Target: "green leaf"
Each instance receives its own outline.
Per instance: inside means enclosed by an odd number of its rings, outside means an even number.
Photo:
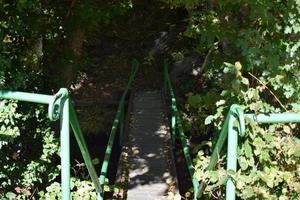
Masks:
[[[219,177],[218,171],[211,171],[209,172],[210,180],[212,183],[216,183],[218,181]]]
[[[267,179],[267,182],[266,183],[268,187],[273,188],[274,184],[273,179]]]
[[[236,66],[232,64],[227,62],[224,62],[224,65],[228,67],[233,68]]]
[[[291,132],[291,130],[289,126],[285,125],[283,128],[284,132],[288,134],[292,133]]]
[[[101,161],[97,158],[96,158],[92,160],[92,164],[95,165],[99,164],[100,162]]]
[[[237,71],[240,71],[242,68],[242,66],[240,62],[238,61],[236,62],[235,63],[235,67]]]
[[[230,72],[231,71],[230,68],[226,67],[225,67],[223,71],[225,74]]]
[[[292,33],[292,28],[290,26],[286,26],[284,32],[285,34],[289,34]]]
[[[296,157],[300,157],[300,148],[299,144],[296,148],[296,149],[294,153],[294,154]]]
[[[242,78],[241,82],[245,85],[249,85],[249,80],[247,78],[243,77]]]
[[[224,105],[226,102],[226,101],[222,99],[216,102],[216,106],[219,107],[220,105]]]
[[[249,158],[253,157],[252,151],[252,147],[250,145],[248,140],[246,140],[244,144],[245,155],[248,159]]]
[[[255,193],[254,192],[252,187],[246,187],[246,188],[242,190],[242,193],[245,199],[252,198],[250,197],[254,196]]]
[[[259,157],[261,161],[266,161],[270,160],[270,158],[269,154],[267,150],[262,150],[260,156]]]
[[[224,67],[223,71],[226,75],[226,73],[230,73],[234,72],[235,68],[236,67],[232,64],[227,62],[224,62],[225,67]]]
[[[246,157],[240,157],[239,160],[239,164],[242,170],[246,170],[248,168],[248,164],[246,159],[244,158]]]
[[[188,100],[188,102],[191,106],[197,108],[195,107],[199,107],[198,106],[201,102],[201,96],[199,95],[195,95],[193,96],[189,96],[187,102]]]
[[[210,115],[206,117],[205,120],[204,124],[206,125],[211,124],[211,123],[214,118],[214,116],[212,115]]]
[[[7,192],[5,196],[7,199],[11,200],[16,199],[17,195],[16,194],[11,192]]]
[[[268,133],[264,135],[266,136],[264,137],[266,141],[271,143],[272,142],[274,141],[274,135],[273,137],[272,133]]]

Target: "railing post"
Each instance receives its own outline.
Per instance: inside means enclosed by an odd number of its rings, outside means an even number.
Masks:
[[[67,88],[61,88],[55,95],[51,95],[35,94],[23,92],[18,92],[6,91],[0,90],[0,98],[11,99],[23,101],[31,102],[35,103],[48,104],[48,116],[51,121],[55,121],[60,119],[60,143],[61,151],[60,149],[61,165],[61,186],[62,200],[71,200],[70,183],[70,123],[72,128],[79,147],[90,176],[95,186],[96,191],[98,194],[98,199],[102,199],[101,195],[102,193],[102,189],[100,184],[98,178],[97,174],[93,165],[81,130],[79,124],[74,108],[70,102]]]
[[[124,111],[125,107],[125,103],[123,103],[123,105],[121,109],[120,124],[120,128],[119,126],[120,131],[119,140],[119,145],[122,146],[124,141],[124,116],[125,112],[124,114],[125,110]]]
[[[218,161],[218,158],[223,146],[225,141],[226,141],[227,137],[228,123],[229,119],[229,115],[227,115],[227,116],[224,123],[218,138],[217,143],[216,143],[212,153],[208,167],[207,166],[206,170],[213,170],[213,169],[216,165]],[[198,191],[197,192],[197,198],[201,199],[202,198],[202,194],[206,186],[206,183],[203,181],[201,181],[199,187]]]
[[[175,113],[176,115],[175,108],[176,110],[176,105],[173,104],[176,103],[175,100],[174,101],[172,97],[171,110],[171,137],[173,146],[175,149],[176,133],[176,118]]]
[[[197,198],[198,191],[199,185],[198,181],[194,177],[194,168],[187,143],[185,134],[184,133],[181,120],[179,114],[176,104],[176,101],[172,86],[170,80],[167,68],[166,62],[165,61],[164,68],[164,83],[166,90],[166,94],[168,91],[171,99],[170,105],[171,111],[171,131],[173,147],[175,147],[176,130],[178,130],[178,134],[183,150],[184,155],[190,176],[192,180],[194,192],[194,200],[198,199]]]
[[[230,109],[229,113],[228,128],[227,130],[228,134],[227,155],[227,173],[231,171],[232,172],[236,172],[237,168],[237,159],[238,137],[238,133],[240,136],[244,136],[245,130],[245,124],[244,113],[241,107],[238,105],[233,104]],[[226,200],[235,200],[236,198],[235,191],[236,191],[234,182],[232,177],[229,177],[226,183]],[[234,127],[234,123],[236,119],[238,122],[238,127]]]
[[[97,193],[100,195],[102,191],[102,189],[100,185],[96,171],[92,163],[91,159],[85,140],[81,129],[79,125],[79,121],[78,120],[73,106],[72,103],[69,102],[70,119],[70,123],[78,145],[82,156],[86,165],[87,169],[92,181],[93,182]]]
[[[69,100],[67,90],[65,90],[65,92],[64,96],[62,100],[62,106],[60,116],[61,128],[60,133],[61,153],[60,151],[61,161],[61,177],[62,185],[61,183],[62,191],[62,200],[70,200],[71,197],[70,192],[70,139],[69,112]]]
[[[122,134],[121,132],[120,139],[122,140],[124,128],[123,122],[124,117],[125,101],[126,96],[131,85],[137,72],[139,63],[138,62],[138,61],[134,59],[132,63],[132,70],[130,74],[129,80],[125,88],[119,104],[115,118],[113,122],[112,128],[109,137],[107,145],[105,152],[105,154],[101,169],[99,180],[101,188],[102,188],[101,195],[98,196],[98,200],[102,200],[104,197],[104,191],[103,191],[105,183],[108,167],[111,155],[114,142],[116,133],[118,127],[120,127]],[[120,140],[119,143],[121,142]]]
[[[235,130],[233,126],[235,119],[233,115],[231,113],[229,117],[228,130],[228,136],[227,155],[227,172],[231,171],[236,172],[237,168],[237,150],[238,138],[238,134],[237,130]],[[226,200],[235,200],[235,185],[232,179],[232,177],[229,177],[226,183]]]

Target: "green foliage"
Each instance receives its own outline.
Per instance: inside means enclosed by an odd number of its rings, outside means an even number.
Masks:
[[[58,141],[56,133],[49,128],[50,125],[46,117],[46,112],[44,106],[34,106],[26,104],[22,104],[12,101],[2,100],[0,103],[0,169],[0,199],[27,199],[36,195],[37,191],[43,189],[43,184],[53,181],[59,175],[59,169],[57,164],[58,156]],[[42,80],[43,74],[41,66],[44,53],[46,48],[43,44],[43,40],[50,43],[61,34],[60,25],[60,17],[53,17],[56,13],[50,5],[46,6],[39,0],[30,1],[22,0],[18,1],[1,1],[0,10],[1,16],[0,25],[1,29],[0,34],[0,89],[24,90],[37,91],[43,87]]]
[[[171,7],[185,7],[189,14],[189,25],[184,35],[195,42],[190,51],[197,51],[203,56],[213,47],[213,52],[209,56],[209,61],[201,78],[202,83],[196,91],[191,81],[186,84],[191,88],[183,90],[187,95],[187,102],[182,112],[186,130],[190,131],[193,136],[199,135],[206,140],[196,146],[196,150],[200,150],[195,158],[196,176],[198,180],[205,180],[208,185],[204,195],[208,199],[219,199],[224,198],[224,184],[229,175],[235,179],[238,191],[237,195],[242,199],[299,199],[299,169],[300,165],[299,154],[299,141],[296,137],[298,129],[294,124],[284,125],[280,124],[267,126],[258,126],[247,121],[247,134],[239,143],[239,169],[237,173],[227,172],[225,170],[223,157],[220,157],[216,171],[204,171],[208,164],[211,151],[210,142],[214,143],[218,136],[211,133],[219,132],[230,105],[234,103],[242,105],[246,113],[259,113],[282,112],[286,111],[299,112],[300,81],[299,54],[300,1],[267,1],[255,0],[251,1],[241,0],[228,1],[184,0],[171,1],[165,0]]]
[[[0,2],[0,85],[0,89],[29,91],[47,93],[57,86],[49,85],[49,72],[53,73],[51,66],[56,64],[57,59],[67,61],[57,67],[63,68],[66,62],[72,62],[70,52],[64,52],[69,47],[63,47],[72,36],[73,31],[78,27],[92,31],[91,27],[97,29],[99,24],[103,23],[110,24],[114,17],[122,15],[132,8],[131,0],[109,1],[93,1],[89,0],[77,1],[57,1],[25,0],[9,1],[5,0]],[[14,101],[0,100],[0,199],[29,199],[34,198],[55,199],[56,195],[60,197],[60,185],[56,183],[59,173],[59,134],[52,129],[47,116],[47,110],[44,106],[21,103]],[[77,180],[72,180],[74,194],[72,194],[74,199],[95,199],[95,194],[92,184],[86,181]]]
[[[50,130],[48,120],[44,117],[46,116],[42,106],[29,107],[26,105],[22,105],[19,108],[16,103],[9,103],[5,101],[0,102],[8,105],[1,107],[1,120],[5,121],[0,133],[1,139],[1,149],[0,154],[1,158],[0,163],[0,178],[1,182],[0,187],[3,192],[0,195],[1,199],[5,196],[15,196],[15,199],[26,199],[34,194],[46,183],[55,180],[59,173],[59,169],[57,165],[58,156],[59,144],[55,132]],[[27,123],[31,124],[34,123],[37,125],[31,125],[30,129],[29,129],[23,125]],[[24,111],[32,110],[33,113],[25,113]]]
[[[21,115],[20,114],[16,114],[17,104],[14,102],[9,102],[5,100],[0,102],[0,124],[1,122],[0,132],[1,140],[0,149],[3,148],[1,147],[8,144],[8,141],[12,141],[12,140],[20,135],[19,128],[15,126],[16,120],[17,119],[21,117]]]
[[[97,195],[93,184],[91,181],[82,181],[78,179],[74,178],[71,178],[71,198],[74,199],[91,200],[96,199]],[[46,192],[43,191],[39,192],[39,199],[46,200],[54,200],[61,199],[61,184],[57,182],[54,182],[46,188]]]
[[[240,145],[239,161],[240,169],[235,176],[237,187],[239,191],[238,195],[245,199],[253,197],[268,199],[298,199],[300,196],[299,191],[300,187],[299,180],[299,164],[300,160],[296,153],[297,149],[299,149],[299,140],[292,136],[292,128],[287,125],[272,125],[267,128],[263,128],[250,123],[247,135],[247,139]]]
[[[127,12],[132,8],[132,2],[129,0],[122,0],[113,2],[111,1],[101,1],[97,2],[92,0],[83,0],[78,6],[75,10],[74,12],[74,16],[70,21],[67,28],[69,30],[75,27],[81,26],[89,29],[95,27],[93,28],[97,28],[99,23],[103,23],[108,24],[112,22],[112,21],[115,17],[123,15]]]
[[[296,138],[298,129],[294,124],[283,125],[259,126],[248,121],[246,135],[239,143],[239,169],[237,173],[226,172],[224,166],[224,156],[220,155],[217,170],[205,171],[214,142],[221,127],[229,107],[233,102],[243,105],[245,111],[257,113],[291,111],[299,112],[300,78],[299,57],[300,1],[224,0],[161,0],[172,8],[183,7],[188,11],[188,26],[182,37],[192,41],[181,49],[176,49],[171,55],[175,61],[182,59],[189,50],[208,57],[209,61],[200,80],[196,78],[182,85],[188,101],[182,110],[185,128],[194,136],[199,135],[205,139],[195,147],[196,156],[195,161],[196,176],[198,180],[205,180],[208,185],[205,194],[208,199],[219,199],[224,197],[224,184],[229,176],[235,179],[238,191],[238,196],[242,199],[299,199],[299,173],[300,141]],[[7,1],[0,1],[0,41],[0,88],[31,91],[51,91],[51,87],[45,85],[48,67],[57,55],[57,50],[64,51],[61,44],[70,38],[73,30],[78,27],[88,30],[99,29],[99,25],[115,25],[112,20],[132,9],[133,3],[129,0],[107,1],[84,0],[75,5],[70,5],[70,1],[50,1],[30,0]],[[51,128],[46,116],[46,109],[42,106],[32,106],[11,101],[0,101],[0,199],[27,199],[32,197],[43,199],[58,199],[60,192],[60,184],[56,182],[59,173],[58,136]],[[76,178],[72,181],[73,199],[95,199],[95,193],[91,182]],[[62,59],[72,62],[69,52],[62,52]],[[154,58],[150,57],[145,62],[152,63]],[[211,55],[206,53],[212,48]],[[107,190],[115,189],[107,186]]]

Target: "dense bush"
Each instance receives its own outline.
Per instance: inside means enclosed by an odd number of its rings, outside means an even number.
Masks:
[[[186,105],[181,108],[185,129],[190,132],[192,137],[200,137],[203,141],[194,148],[195,155],[196,178],[207,182],[208,186],[205,193],[207,199],[225,197],[223,184],[228,174],[224,167],[224,157],[220,156],[219,164],[216,170],[207,172],[205,171],[212,148],[230,105],[234,103],[241,104],[247,113],[262,113],[292,111],[299,112],[300,76],[299,59],[300,1],[224,0],[160,0],[173,9],[179,6],[187,11],[187,28],[181,37],[182,41],[189,41],[171,52],[174,58],[181,59],[192,52],[197,52],[203,59],[203,64],[194,68],[202,73],[193,77],[188,77],[184,83],[180,85],[187,98]],[[49,72],[58,74],[58,68],[65,72],[68,65],[77,63],[76,56],[84,40],[85,31],[99,28],[99,23],[117,25],[112,22],[113,17],[126,13],[135,3],[129,0],[111,1],[93,1],[89,0],[77,1],[60,1],[21,0],[17,1],[0,1],[0,89],[8,89],[41,92],[48,92],[57,89],[57,85],[46,85],[49,81]],[[45,107],[3,100],[0,104],[0,198],[15,199],[26,199],[30,198],[55,199],[60,191],[58,156],[59,149],[58,136],[47,119]],[[300,181],[300,142],[297,138],[298,126],[293,124],[260,126],[247,120],[246,136],[240,139],[239,152],[239,171],[235,174],[230,174],[236,181],[238,196],[242,199],[300,199]],[[73,198],[95,198],[95,193],[91,183],[78,177],[72,180]]]
[[[61,83],[66,83],[64,74],[69,75],[68,66],[75,63],[77,53],[82,47],[84,36],[78,39],[78,33],[84,33],[85,29],[97,28],[97,23],[110,23],[112,18],[128,11],[131,7],[131,1],[117,1],[113,2],[101,1],[96,2],[91,0],[79,1],[63,1],[20,0],[16,1],[0,1],[0,89],[45,93],[56,92],[57,88],[63,86]],[[33,198],[53,199],[60,197],[58,181],[60,172],[59,159],[59,132],[53,129],[59,124],[51,124],[47,118],[47,108],[40,105],[4,100],[0,100],[0,199],[28,199]],[[95,196],[94,190],[89,181],[82,181],[83,177],[77,177],[72,190],[75,199],[88,199]]]
[[[293,111],[299,113],[299,90],[300,78],[299,57],[300,5],[299,1],[267,1],[255,0],[251,1],[241,0],[229,1],[180,0],[176,1],[167,1],[171,7],[185,7],[189,13],[189,25],[184,36],[193,40],[195,45],[188,50],[177,49],[178,52],[196,51],[209,59],[202,68],[203,74],[188,82],[183,90],[187,95],[187,103],[183,109],[183,116],[185,120],[185,127],[195,136],[199,135],[207,140],[196,146],[198,153],[195,159],[196,169],[196,179],[206,181],[208,186],[205,192],[208,199],[214,198],[219,199],[225,196],[223,184],[227,174],[224,167],[224,161],[221,156],[216,171],[205,172],[212,146],[211,142],[216,140],[219,134],[214,134],[211,139],[212,126],[214,133],[219,132],[230,105],[234,103],[242,105],[246,113],[263,113]],[[242,199],[299,199],[300,165],[300,142],[296,137],[299,130],[295,124],[262,126],[247,121],[247,135],[239,141],[239,171],[235,174],[230,174],[236,181],[238,196]]]
[[[0,178],[1,182],[0,187],[0,198],[17,199],[15,198],[26,199],[35,195],[44,187],[43,185],[54,180],[59,175],[58,158],[57,154],[59,149],[59,146],[56,134],[49,128],[49,124],[45,118],[44,108],[40,106],[31,106],[24,104],[18,104],[15,102],[10,102],[5,100],[1,101],[0,114],[1,129],[0,132],[1,137],[0,156],[1,157],[0,164]]]
[[[34,196],[47,184],[52,181],[59,175],[58,158],[57,154],[59,149],[57,135],[50,127],[48,120],[46,118],[45,107],[27,104],[21,104],[14,101],[9,101],[5,100],[0,102],[0,136],[1,140],[0,151],[0,183],[0,199],[27,199]],[[40,91],[43,87],[42,79],[43,75],[42,65],[45,46],[43,47],[43,40],[53,41],[57,34],[49,30],[56,29],[59,31],[59,19],[55,18],[51,18],[54,14],[54,10],[44,5],[39,1],[17,1],[13,2],[1,1],[0,11],[1,15],[0,25],[1,29],[0,34],[0,89],[24,90],[29,91]]]

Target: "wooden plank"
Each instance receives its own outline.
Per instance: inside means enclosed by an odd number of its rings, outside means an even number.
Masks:
[[[118,195],[118,199],[125,199],[134,200],[141,199],[145,200],[162,199],[166,199],[169,192],[178,193],[177,188],[177,182],[173,167],[170,163],[171,156],[169,128],[164,118],[161,94],[159,91],[144,91],[136,93],[134,100],[131,125],[129,132],[129,138],[124,149],[128,152],[121,152],[127,155],[127,167],[122,166],[122,176],[119,175],[119,181],[123,180],[124,189]]]

